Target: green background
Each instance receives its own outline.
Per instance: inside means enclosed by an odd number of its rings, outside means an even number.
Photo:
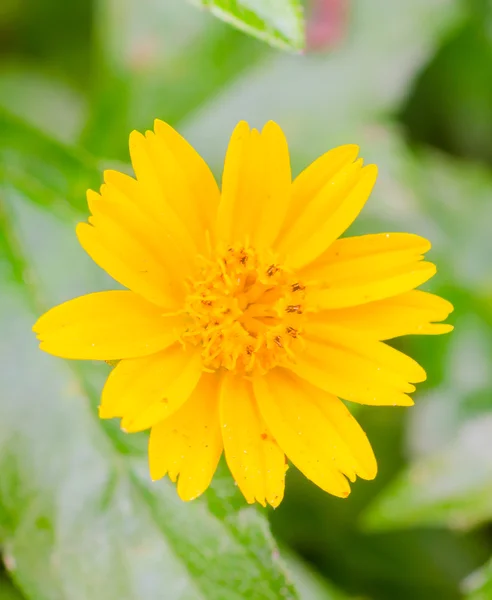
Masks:
[[[0,600],[226,600],[253,599],[492,600],[492,89],[492,4],[486,0],[353,0],[338,35],[304,51],[300,1],[294,0],[199,0],[209,11],[178,0],[2,0],[0,7],[0,543],[4,566],[0,579]],[[74,236],[74,223],[86,219],[85,189],[99,185],[103,167],[128,168],[127,136],[132,129],[150,128],[155,117],[169,121],[196,146],[219,176],[229,133],[240,118],[260,128],[269,118],[278,122],[288,135],[295,174],[325,150],[342,143],[359,143],[365,160],[379,164],[380,176],[374,192],[352,232],[409,231],[430,237],[439,273],[428,287],[454,302],[453,334],[440,337],[402,339],[398,345],[425,365],[429,379],[419,387],[414,408],[359,408],[355,411],[374,446],[381,470],[375,482],[357,482],[348,500],[330,498],[290,468],[285,500],[276,511],[246,506],[222,464],[209,493],[191,505],[180,502],[168,481],[150,484],[146,468],[146,435],[122,435],[116,423],[98,422],[95,409],[108,366],[64,361],[39,353],[30,329],[37,316],[56,302],[114,285],[83,253]],[[309,32],[319,14],[306,5]],[[245,33],[214,17],[225,17]]]

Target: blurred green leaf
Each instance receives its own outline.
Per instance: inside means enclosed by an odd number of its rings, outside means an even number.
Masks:
[[[3,573],[0,577],[0,600],[23,600],[23,597],[17,589],[13,585],[11,581]]]
[[[343,593],[325,580],[311,568],[299,557],[292,552],[282,548],[282,555],[288,567],[291,576],[298,590],[301,600],[348,600],[348,596]]]
[[[97,174],[67,150],[43,136],[36,140],[35,131],[12,121],[8,130],[15,133],[14,153],[3,153],[0,195],[0,324],[0,387],[3,391],[0,406],[0,535],[5,560],[15,581],[29,599],[36,600],[113,600],[160,600],[165,597],[187,600],[241,600],[246,597],[270,600],[297,598],[294,588],[286,579],[265,518],[256,508],[246,505],[226,469],[222,468],[209,492],[197,502],[185,504],[177,496],[173,485],[167,481],[151,484],[144,454],[137,445],[119,445],[114,423],[103,425],[96,416],[97,391],[93,392],[101,375],[101,365],[81,365],[47,356],[38,350],[31,327],[38,314],[53,303],[93,289],[104,279],[95,265],[90,266],[77,244],[72,228],[79,213],[72,210],[54,215],[37,201],[36,191],[22,182],[21,174],[30,179],[31,156],[19,151],[23,144],[43,149],[34,162],[53,206],[61,202],[60,192],[73,198],[85,172],[90,180]],[[81,176],[70,179],[51,177],[66,166],[74,169],[78,164]],[[12,155],[17,163],[14,171],[9,167]],[[146,436],[134,436],[144,443]],[[4,125],[10,121],[3,115]]]
[[[193,4],[207,8],[211,13],[242,30],[263,40],[274,46],[297,50],[303,49],[305,42],[303,11],[303,7],[300,0],[190,0]]]
[[[395,109],[395,105],[408,93],[408,82],[438,43],[462,19],[461,3],[456,0],[441,0],[436,3],[420,0],[395,4],[383,0],[355,3],[351,5],[350,38],[327,56],[309,55],[301,57],[274,53],[266,46],[177,0],[165,3],[148,0],[97,0],[97,18],[94,38],[96,45],[93,55],[94,85],[89,119],[81,139],[82,145],[95,155],[127,160],[127,135],[131,129],[148,129],[156,116],[175,125],[184,121],[192,139],[207,149],[207,157],[216,168],[223,159],[224,143],[237,121],[248,118],[258,126],[273,118],[285,128],[294,149],[294,165],[298,164],[299,153],[326,151],[326,139],[332,145],[346,142],[367,119]],[[382,14],[391,27],[380,27]],[[256,0],[260,7],[264,0]]]
[[[465,594],[464,595],[466,600],[490,600],[492,597],[492,560],[480,569],[476,571],[465,580],[463,586]]]
[[[156,116],[174,125],[191,112],[199,108],[227,84],[259,61],[270,50],[267,46],[182,2],[156,2],[152,0],[96,0],[97,16],[94,39],[93,65],[94,75],[90,116],[81,138],[82,145],[95,155],[128,160],[128,134],[131,130],[150,128]]]
[[[74,141],[86,116],[87,109],[81,96],[74,89],[61,79],[45,72],[39,68],[28,67],[21,63],[12,62],[0,64],[0,107],[5,109],[15,114],[20,118],[28,120],[39,129],[58,139],[67,143]]]
[[[381,530],[402,527],[428,525],[445,525],[453,528],[467,529],[492,518],[492,464],[490,460],[492,449],[492,411],[489,415],[470,420],[461,429],[455,440],[437,453],[415,462],[385,490],[366,515],[365,522],[371,529]]]
[[[0,130],[2,134],[0,149],[0,175],[35,202],[44,205],[57,212],[66,212],[71,207],[84,210],[86,206],[85,195],[86,190],[99,184],[100,178],[96,166],[96,161],[84,152],[67,147],[7,112],[0,107]]]
[[[224,142],[237,122],[244,118],[259,128],[271,118],[280,123],[286,134],[291,148],[293,165],[296,172],[326,150],[338,144],[358,143],[363,132],[370,134],[371,126],[395,110],[408,93],[408,84],[435,49],[441,39],[461,21],[463,10],[459,0],[387,2],[387,0],[373,0],[369,2],[350,2],[350,34],[345,41],[327,55],[307,54],[303,58],[281,54],[273,54],[266,60],[246,71],[213,97],[198,112],[189,114],[184,122],[186,133],[199,149],[207,153],[207,159],[219,173],[224,153]]]
[[[454,442],[464,424],[471,419],[492,412],[492,374],[490,368],[492,360],[492,338],[490,326],[476,314],[463,312],[464,306],[459,302],[456,306],[455,330],[449,337],[449,343],[446,353],[442,358],[443,368],[443,382],[437,387],[420,396],[416,407],[411,411],[408,427],[408,448],[413,459],[425,458],[444,449],[450,444]],[[468,297],[466,311],[473,306]]]
[[[412,139],[425,140],[458,155],[491,163],[492,159],[492,146],[490,142],[492,135],[492,89],[485,74],[492,72],[492,38],[491,34],[492,6],[488,0],[473,0],[464,4],[469,15],[461,27],[456,30],[439,50],[421,74],[404,108],[403,115]]]

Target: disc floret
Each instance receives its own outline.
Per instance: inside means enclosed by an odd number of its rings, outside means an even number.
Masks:
[[[214,258],[204,259],[199,275],[191,286],[186,301],[185,310],[192,320],[192,324],[183,335],[183,340],[201,346],[204,367],[211,370],[222,368],[247,375],[256,372],[264,373],[276,366],[293,362],[296,349],[301,348],[306,295],[306,286],[270,252],[259,252],[248,246],[228,247],[224,252],[218,252]]]

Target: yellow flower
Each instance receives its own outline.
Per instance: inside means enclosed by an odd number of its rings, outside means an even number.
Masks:
[[[151,428],[149,447],[150,474],[154,480],[169,474],[183,500],[196,498],[208,488],[223,450],[229,469],[247,501],[277,506],[283,498],[287,458],[314,483],[335,496],[346,497],[356,476],[370,480],[377,474],[376,460],[366,436],[341,399],[369,405],[412,405],[409,395],[427,375],[415,361],[383,342],[407,334],[443,334],[453,327],[441,323],[453,309],[450,303],[432,294],[414,290],[435,274],[435,265],[421,260],[431,244],[415,234],[387,233],[339,239],[360,212],[376,181],[376,166],[363,166],[356,145],[339,146],[320,157],[292,182],[287,142],[279,126],[269,121],[261,133],[241,121],[235,129],[226,154],[221,193],[206,163],[174,129],[158,120],[153,132],[130,134],[130,152],[136,179],[114,171],[106,171],[100,193],[87,192],[91,218],[77,227],[79,242],[98,265],[131,291],[107,291],[76,298],[48,311],[34,326],[44,351],[68,359],[119,360],[101,393],[100,418],[121,417],[121,428],[129,433]]]

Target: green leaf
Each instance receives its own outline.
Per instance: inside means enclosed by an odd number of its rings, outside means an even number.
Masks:
[[[195,503],[182,503],[170,481],[150,483],[145,452],[146,435],[125,436],[112,421],[104,424],[98,420],[96,410],[101,381],[109,367],[60,360],[40,352],[30,328],[38,315],[53,303],[109,285],[109,281],[87,258],[77,244],[72,226],[81,214],[72,210],[52,214],[39,202],[30,182],[22,182],[22,174],[30,180],[29,169],[22,169],[23,152],[6,153],[0,194],[0,331],[0,390],[0,537],[13,579],[26,596],[33,600],[117,600],[160,600],[165,597],[187,600],[297,599],[297,595],[285,575],[264,514],[245,503],[224,466],[220,469],[209,492]],[[60,191],[74,198],[82,178],[77,177],[73,183],[57,170],[78,164],[73,153],[41,136],[36,144],[42,151],[34,163],[52,207],[61,203]],[[26,138],[11,145],[19,148],[37,140],[33,129],[25,128]],[[95,179],[98,174],[79,161],[80,173]],[[17,163],[14,180],[9,179],[11,156]],[[14,122],[9,128],[22,138],[22,129]]]
[[[60,142],[53,139],[0,108],[0,130],[2,134],[0,149],[0,176],[28,196],[32,201],[45,206],[57,212],[66,213],[68,208],[72,207],[81,210],[85,210],[86,204],[85,193],[88,188],[97,186],[101,179],[96,167],[96,161],[84,152],[66,147]]]
[[[384,0],[354,3],[351,7],[350,35],[346,42],[328,56],[306,55],[302,58],[274,53],[267,47],[182,2],[157,2],[133,0],[97,0],[98,18],[95,33],[96,46],[94,53],[95,86],[90,116],[82,138],[82,145],[95,155],[128,160],[127,133],[134,128],[140,130],[151,127],[154,118],[159,117],[173,124],[182,123],[191,134],[190,139],[207,149],[207,157],[220,173],[226,140],[237,121],[246,118],[259,126],[273,118],[284,127],[291,143],[295,169],[328,147],[358,137],[371,116],[395,110],[397,103],[408,94],[408,82],[422,66],[440,40],[461,18],[461,4],[454,0],[430,3],[426,0],[390,4]],[[393,27],[380,28],[381,13]]]
[[[464,596],[465,600],[490,600],[492,597],[492,558],[487,564],[473,573],[464,581],[463,586]]]
[[[300,0],[191,0],[192,3],[208,9],[213,14],[240,29],[265,41],[274,46],[296,50],[302,49],[305,44],[303,9]]]
[[[291,575],[299,591],[300,596],[302,600],[349,600],[347,596],[309,567],[300,557],[296,556],[293,552],[283,548],[281,552],[288,567]]]
[[[442,357],[444,365],[443,383],[419,398],[418,404],[412,412],[408,430],[408,443],[412,458],[428,458],[455,442],[464,424],[470,420],[492,412],[492,375],[490,371],[490,364],[492,360],[492,338],[490,325],[476,314],[465,313],[462,303],[456,303],[455,330],[449,338],[449,344],[446,354]],[[474,303],[468,302],[467,310]]]
[[[95,155],[128,160],[128,133],[133,129],[143,130],[152,126],[154,118],[161,118],[174,125],[188,116],[246,70],[252,68],[270,50],[267,46],[180,1],[160,2],[133,0],[97,0],[97,26],[95,30],[92,68],[95,74],[89,118],[81,138],[82,145]]]
[[[303,57],[272,55],[260,65],[246,71],[240,79],[231,81],[229,86],[210,100],[197,114],[187,115],[185,132],[198,148],[207,152],[207,159],[219,174],[224,154],[224,146],[233,126],[243,118],[260,127],[271,118],[283,127],[289,141],[294,171],[298,171],[328,149],[338,144],[359,143],[362,135],[367,135],[367,148],[378,140],[377,124],[383,116],[396,112],[401,101],[407,96],[409,83],[422,67],[440,41],[462,19],[462,4],[456,0],[389,2],[385,0],[373,0],[369,2],[351,2],[350,34],[345,42],[327,56],[308,54]],[[382,27],[382,17],[390,26]]]
[[[468,529],[492,518],[492,465],[490,459],[492,448],[492,413],[469,421],[462,427],[456,440],[435,454],[415,462],[385,490],[366,515],[365,522],[370,528],[379,530],[426,525],[443,525],[458,529]]]
[[[21,596],[20,592],[14,587],[12,583],[4,574],[0,574],[0,600],[23,600],[23,596]]]
[[[0,68],[0,107],[31,121],[36,127],[67,143],[72,142],[78,134],[85,115],[85,106],[82,97],[66,83],[52,74],[48,75],[40,67],[36,68],[20,63],[4,61]]]

